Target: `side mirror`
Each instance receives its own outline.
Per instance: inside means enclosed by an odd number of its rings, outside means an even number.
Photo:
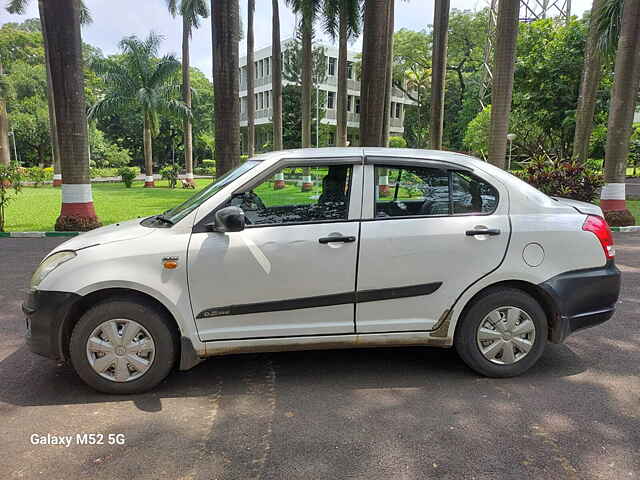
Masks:
[[[221,209],[215,213],[214,222],[207,225],[207,230],[215,232],[237,232],[245,229],[245,214],[241,208],[234,206],[230,206]]]

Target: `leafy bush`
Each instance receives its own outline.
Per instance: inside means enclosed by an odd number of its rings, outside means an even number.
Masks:
[[[491,105],[488,105],[480,112],[476,116],[468,125],[464,137],[463,143],[470,151],[479,156],[484,157],[488,152],[489,129],[491,120]]]
[[[198,167],[194,168],[194,174],[196,175],[209,176],[215,176],[215,168],[201,167]]]
[[[204,167],[208,167],[208,168],[216,166],[215,165],[215,161],[210,159],[203,159],[201,162]]]
[[[120,168],[90,168],[90,178],[96,178],[115,177],[120,176]],[[136,176],[140,174],[140,167],[128,167],[134,169],[132,170],[136,172]]]
[[[601,174],[584,165],[572,160],[553,160],[548,157],[537,157],[523,164],[523,170],[517,173],[520,178],[548,195],[568,198],[588,202],[593,202],[604,182]]]
[[[46,180],[46,173],[44,168],[39,167],[35,166],[27,169],[26,176],[29,181],[33,182],[33,187],[37,187],[41,184]]]
[[[175,188],[177,184],[178,180],[178,176],[180,171],[179,165],[175,164],[171,164],[162,168],[160,171],[162,178],[168,180],[169,188]]]
[[[5,165],[0,165],[0,232],[4,232],[5,218],[5,209],[9,202],[13,200],[15,196],[20,192],[22,177],[20,169],[15,164]],[[10,193],[12,189],[14,193]]]
[[[45,176],[45,180],[51,180],[53,179],[54,171],[53,167],[47,167],[43,169]]]
[[[391,136],[389,139],[389,147],[392,148],[407,148],[407,142],[403,137],[395,136]]]
[[[126,187],[127,188],[131,188],[133,181],[138,174],[134,168],[130,167],[121,167],[118,171],[118,173]]]

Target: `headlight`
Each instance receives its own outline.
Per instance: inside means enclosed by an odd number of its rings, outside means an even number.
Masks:
[[[31,281],[31,290],[36,289],[47,275],[56,268],[67,261],[71,260],[77,256],[74,251],[60,251],[44,259],[39,266],[33,275]]]

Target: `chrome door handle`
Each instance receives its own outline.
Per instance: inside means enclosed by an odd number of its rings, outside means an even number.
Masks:
[[[332,243],[335,242],[348,243],[355,242],[356,238],[355,236],[330,236],[328,237],[323,237],[319,238],[319,243],[324,244]]]
[[[467,230],[466,233],[467,236],[484,235],[488,235],[493,236],[500,235],[501,232],[500,229],[475,229],[471,230]]]

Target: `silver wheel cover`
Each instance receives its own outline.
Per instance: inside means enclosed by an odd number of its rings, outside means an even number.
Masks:
[[[536,332],[535,326],[529,314],[517,307],[511,306],[503,306],[495,309],[485,316],[477,330],[477,344],[482,355],[492,363],[500,365],[508,365],[516,363],[527,356],[534,344]]]
[[[104,322],[94,329],[87,341],[86,348],[87,359],[94,371],[107,380],[121,383],[138,379],[146,373],[153,363],[155,356],[155,344],[153,338],[143,326],[133,320],[125,319],[112,319]]]

